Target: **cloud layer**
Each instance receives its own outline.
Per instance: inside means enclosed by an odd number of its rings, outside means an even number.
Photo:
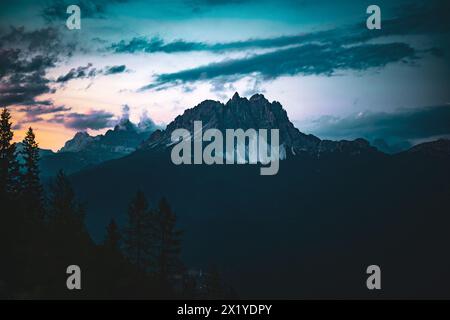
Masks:
[[[92,63],[89,63],[85,66],[80,66],[76,68],[72,68],[70,71],[63,75],[59,76],[56,80],[57,83],[65,83],[71,80],[76,79],[84,79],[93,78],[99,75],[112,75],[127,72],[126,66],[124,65],[107,66],[101,69],[97,69],[93,67]]]
[[[381,139],[389,143],[397,144],[400,142],[408,142],[419,141],[430,137],[445,136],[450,136],[450,105],[440,105],[399,111],[391,113],[372,112],[358,114],[358,115],[341,118],[330,116],[325,116],[305,124],[297,123],[299,129],[315,134],[322,138],[333,139],[354,139],[359,137],[363,137],[371,141]]]
[[[213,44],[178,40],[167,43],[158,37],[149,39],[141,37],[134,38],[128,42],[121,41],[112,45],[109,49],[117,53],[127,53],[144,52],[149,53],[162,52],[166,53],[198,51],[220,52],[258,48],[263,49],[272,49],[270,53],[254,54],[238,59],[226,59],[218,63],[214,63],[176,72],[156,75],[154,81],[140,89],[162,89],[169,86],[198,81],[205,81],[222,77],[234,81],[247,75],[259,76],[264,79],[272,79],[287,75],[333,75],[340,70],[363,70],[382,67],[391,62],[410,62],[427,53],[442,57],[446,54],[442,48],[433,47],[426,50],[418,50],[412,44],[398,40],[389,40],[389,36],[424,35],[446,36],[450,31],[447,17],[442,9],[450,6],[443,1],[439,0],[419,5],[415,4],[400,8],[396,17],[383,20],[382,30],[368,30],[363,23],[355,24],[328,30],[281,37]],[[449,42],[443,41],[444,46]]]
[[[66,114],[58,114],[53,117],[50,121],[51,122],[63,124],[67,128],[77,130],[84,131],[88,129],[97,130],[107,128],[113,126],[117,121],[114,116],[114,114],[106,111],[100,110],[92,110],[84,114],[74,112]]]
[[[142,88],[141,90],[157,88],[169,84],[174,84],[213,79],[220,77],[230,77],[237,79],[253,73],[265,79],[273,79],[281,76],[298,74],[307,75],[323,75],[330,76],[340,70],[364,70],[375,67],[382,67],[391,62],[410,61],[416,57],[415,50],[405,43],[390,43],[388,44],[368,44],[355,47],[335,47],[327,45],[319,45],[311,44],[277,51],[265,54],[257,55],[242,59],[228,60],[174,73],[158,75],[155,82]]]
[[[28,31],[22,27],[19,28],[11,27],[6,31],[0,31],[0,105],[4,106],[15,105],[41,106],[51,104],[50,100],[43,101],[37,100],[37,97],[43,94],[55,92],[51,86],[51,82],[46,76],[47,70],[55,66],[61,57],[69,55],[74,46],[70,43],[63,42],[60,34],[55,28],[49,27]]]

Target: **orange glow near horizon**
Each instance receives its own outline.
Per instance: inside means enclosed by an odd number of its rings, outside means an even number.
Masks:
[[[34,132],[36,136],[36,140],[40,148],[45,149],[50,149],[56,151],[62,147],[67,140],[73,137],[74,132],[63,127],[59,124],[54,124],[46,122],[38,122],[34,123],[28,124],[22,126],[18,129],[13,130],[14,134],[13,141],[18,142],[22,141],[29,127],[32,127]],[[12,117],[13,126],[17,123],[16,119],[18,118],[13,112]]]
[[[37,143],[41,149],[49,149],[56,152],[62,147],[63,147],[66,141],[72,138],[76,132],[76,130],[69,129],[60,124],[47,122],[43,121],[23,124],[20,129],[13,129],[14,134],[13,141],[16,142],[21,142],[25,136],[27,130],[30,126],[35,133]],[[13,127],[19,121],[23,118],[17,112],[11,111]],[[89,133],[95,135],[104,133],[107,129],[95,131],[88,130]]]

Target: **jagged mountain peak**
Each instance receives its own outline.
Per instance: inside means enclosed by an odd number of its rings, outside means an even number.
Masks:
[[[367,151],[376,152],[367,141],[360,139],[353,141],[323,141],[316,136],[300,132],[289,119],[287,113],[281,104],[277,101],[270,102],[261,94],[255,94],[249,99],[242,97],[236,92],[231,99],[224,104],[218,101],[210,100],[205,100],[194,107],[185,110],[183,114],[178,116],[168,125],[165,130],[154,132],[152,136],[143,143],[140,148],[144,149],[165,148],[172,145],[171,134],[175,129],[182,128],[189,130],[193,134],[193,121],[201,121],[204,128],[214,128],[223,132],[227,129],[279,129],[280,143],[287,154],[295,155],[305,153],[316,156],[329,152],[340,152],[354,154],[359,154]]]
[[[248,99],[247,97],[242,97],[236,92],[231,99],[228,100],[225,104],[225,106],[234,105],[238,106],[239,105],[246,105],[250,104],[252,105],[256,104],[263,105],[270,104],[269,100],[262,94],[255,94]],[[276,103],[275,100],[274,103]]]
[[[88,147],[92,142],[96,140],[96,138],[91,136],[90,134],[85,131],[80,131],[75,134],[73,138],[67,141],[66,141],[65,145],[61,148],[59,152],[78,152]]]
[[[133,123],[127,118],[122,119],[114,128],[109,130],[104,134],[93,136],[84,131],[77,132],[72,139],[68,140],[63,147],[56,153],[43,158],[41,162],[41,168],[44,176],[51,176],[61,169],[67,173],[71,173],[90,166],[109,160],[119,158],[134,152],[139,145],[150,136],[150,134],[158,127],[148,117],[144,117],[144,121],[137,125]]]
[[[250,101],[255,101],[264,100],[268,102],[268,101],[263,94],[257,94],[259,93],[255,94],[252,96],[251,97],[249,100]]]
[[[75,138],[91,137],[89,133],[85,131],[79,131],[78,133],[77,131],[74,137]]]
[[[132,122],[127,118],[123,118],[115,125],[113,129],[109,129],[104,135],[91,136],[88,132],[84,131],[77,132],[72,139],[68,140],[59,152],[78,152],[103,153],[123,155],[132,152],[141,142],[149,137],[149,135],[158,127],[149,118],[144,121],[142,121],[137,125]]]

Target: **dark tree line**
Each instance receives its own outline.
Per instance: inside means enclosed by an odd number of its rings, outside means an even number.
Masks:
[[[223,298],[225,291],[216,271],[212,272],[202,279],[191,275],[183,265],[180,258],[182,232],[176,228],[176,216],[167,202],[163,197],[156,208],[150,208],[143,192],[138,192],[129,204],[127,226],[121,231],[114,220],[109,223],[103,243],[95,244],[87,231],[84,221],[84,207],[79,203],[67,177],[61,170],[45,191],[39,177],[39,150],[33,130],[29,128],[22,142],[23,146],[20,157],[14,143],[10,112],[3,108],[0,124],[0,298],[12,299],[61,298]],[[81,268],[82,290],[68,290],[66,286],[66,268],[70,265],[77,265]]]

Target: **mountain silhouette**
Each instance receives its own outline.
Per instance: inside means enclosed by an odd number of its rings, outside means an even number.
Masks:
[[[283,151],[287,156],[305,153],[317,157],[330,152],[344,152],[352,154],[364,152],[376,152],[375,148],[371,147],[365,139],[357,139],[353,141],[338,141],[322,140],[311,134],[307,135],[298,130],[289,119],[286,112],[277,100],[271,103],[261,94],[255,94],[249,99],[241,97],[236,92],[231,99],[225,104],[217,101],[205,100],[195,107],[187,110],[168,125],[164,131],[159,130],[154,132],[139,148],[144,149],[166,148],[171,145],[171,133],[175,130],[181,128],[188,129],[193,136],[194,121],[201,121],[204,129],[212,128],[217,129],[224,133],[226,129],[278,129],[280,136],[280,144]]]
[[[103,135],[91,136],[86,132],[77,132],[73,138],[65,143],[64,147],[56,153],[46,154],[42,157],[40,164],[43,177],[49,177],[54,175],[61,169],[68,173],[72,173],[87,167],[98,164],[105,161],[122,157],[131,153],[155,130],[159,127],[149,120],[141,122],[137,125],[133,124],[129,119],[122,119],[114,128],[109,130]]]
[[[161,197],[167,197],[179,219],[180,228],[185,230],[183,258],[190,267],[200,269],[211,264],[220,265],[226,279],[244,298],[322,298],[369,297],[374,294],[365,288],[366,268],[372,264],[380,265],[383,273],[383,297],[448,297],[450,258],[448,254],[450,211],[450,140],[442,140],[417,146],[407,152],[391,155],[379,152],[364,140],[334,142],[304,134],[293,127],[279,102],[270,103],[260,94],[246,100],[236,95],[225,104],[208,100],[179,116],[163,130],[157,131],[141,144],[138,150],[124,157],[105,162],[73,174],[71,179],[77,193],[87,205],[86,221],[91,235],[99,242],[103,237],[104,225],[113,218],[120,226],[125,224],[128,201],[138,189],[154,202]],[[194,120],[201,120],[205,126],[223,128],[239,126],[244,129],[256,126],[280,129],[280,136],[290,155],[280,163],[279,173],[273,176],[260,176],[258,165],[173,165],[170,156],[170,132],[177,128],[191,129]]]

